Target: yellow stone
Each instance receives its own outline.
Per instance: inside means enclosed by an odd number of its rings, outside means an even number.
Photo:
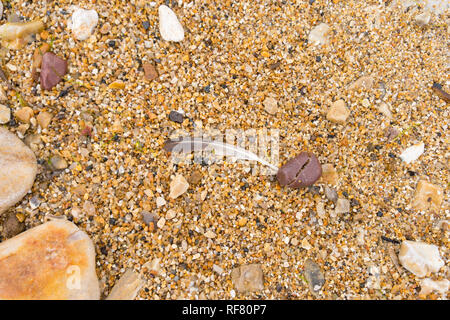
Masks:
[[[327,114],[327,119],[332,122],[343,124],[345,123],[350,114],[350,112],[346,106],[345,102],[341,99],[342,100],[335,101],[330,108]]]
[[[123,89],[125,88],[125,84],[121,81],[115,81],[111,83],[108,87],[111,89]]]

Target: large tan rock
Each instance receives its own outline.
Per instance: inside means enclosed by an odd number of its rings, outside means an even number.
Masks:
[[[0,214],[21,200],[30,189],[34,181],[37,171],[37,163],[34,153],[15,135],[4,128],[0,127]]]
[[[264,288],[263,273],[262,268],[260,264],[252,264],[248,265],[244,265],[239,267],[232,270],[231,275],[232,281],[235,287],[238,292],[249,292],[263,290]]]
[[[50,299],[61,300],[96,299],[100,298],[99,284],[95,270],[95,250],[92,242],[86,233],[78,229],[76,225],[66,220],[53,220],[26,231],[0,244],[0,299],[45,300]]]

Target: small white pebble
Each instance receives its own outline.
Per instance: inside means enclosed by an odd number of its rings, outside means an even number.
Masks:
[[[404,150],[400,156],[401,159],[408,164],[414,161],[420,157],[420,156],[424,151],[424,144],[422,141],[421,143],[414,145]]]

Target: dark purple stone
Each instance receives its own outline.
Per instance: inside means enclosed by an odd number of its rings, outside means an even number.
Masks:
[[[315,155],[309,152],[302,152],[290,160],[283,166],[278,170],[277,174],[277,178],[281,186],[287,186],[293,188],[300,188],[309,186],[315,183],[320,177],[322,173],[322,167],[320,163]]]

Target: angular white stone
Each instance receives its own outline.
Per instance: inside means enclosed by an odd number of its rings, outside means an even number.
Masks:
[[[418,241],[403,241],[400,249],[399,256],[399,260],[403,267],[414,274],[419,277],[424,277],[430,272],[438,272],[440,268],[444,266],[444,261],[440,258],[440,254],[437,246]]]
[[[47,300],[68,300],[89,299],[98,300],[100,296],[99,284],[95,268],[95,248],[87,234],[79,229],[76,225],[66,220],[56,219],[28,230],[10,239],[0,243],[0,299]]]
[[[114,286],[106,300],[134,300],[144,283],[139,274],[135,273],[132,269],[127,269],[125,273],[121,277]]]
[[[308,42],[313,44],[316,45],[322,45],[327,43],[328,41],[328,36],[330,29],[330,28],[327,24],[323,23],[321,23],[312,29],[308,37]]]
[[[408,164],[414,161],[420,157],[420,156],[424,151],[424,143],[422,142],[420,143],[412,146],[404,150],[400,156],[401,159]]]
[[[158,10],[159,12],[159,28],[161,36],[164,40],[169,41],[179,42],[184,40],[184,30],[176,15],[170,8],[165,5],[161,5]]]
[[[439,281],[435,281],[429,278],[426,278],[421,281],[421,288],[420,295],[426,295],[434,291],[436,291],[445,296],[449,289],[450,282],[446,279],[441,280]]]
[[[169,198],[174,199],[181,195],[187,191],[189,187],[189,184],[183,176],[179,174],[177,174],[170,184],[170,191]]]
[[[72,31],[74,36],[77,40],[84,40],[88,39],[91,35],[98,22],[98,13],[94,10],[87,10],[79,8],[76,8],[72,15],[71,20],[69,23],[69,27]]]
[[[37,163],[34,153],[15,135],[4,128],[0,127],[0,214],[15,204],[22,199],[32,186],[37,172]]]

